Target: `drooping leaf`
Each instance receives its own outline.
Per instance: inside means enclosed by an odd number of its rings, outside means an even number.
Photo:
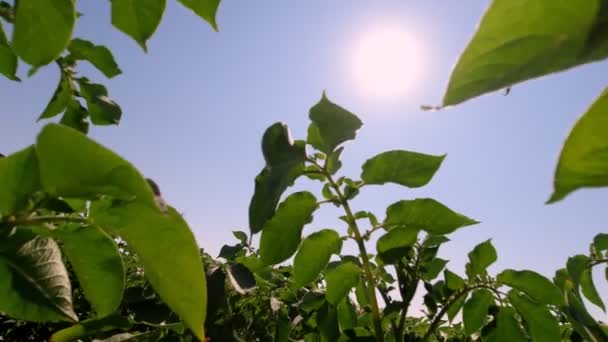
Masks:
[[[31,195],[42,188],[39,177],[39,166],[34,147],[29,147],[25,149],[4,158],[0,158],[0,189],[0,216],[4,216],[25,209]]]
[[[310,192],[297,192],[287,197],[285,201],[280,205],[275,214],[264,226],[260,242],[260,257],[263,262],[268,265],[276,264],[286,260],[295,253],[301,241],[301,233],[304,226],[312,221],[312,215],[317,206],[316,198]]]
[[[308,130],[308,135],[307,142],[317,149],[329,155],[341,144],[346,141],[354,139],[357,131],[362,125],[361,121],[357,116],[345,109],[335,104],[328,99],[325,93],[323,93],[321,100],[310,109],[309,117],[312,122]]]
[[[111,52],[107,47],[99,45],[95,45],[91,42],[83,39],[76,38],[71,41],[68,47],[68,50],[73,58],[80,60],[85,60],[91,63],[107,77],[111,78],[122,73]]]
[[[446,155],[436,156],[414,152],[399,150],[394,150],[382,153],[368,160],[363,164],[361,178],[367,184],[377,184],[394,183],[413,188],[421,187],[428,184],[440,166]]]
[[[561,337],[559,325],[557,320],[550,312],[547,306],[536,304],[525,297],[518,294],[514,291],[510,291],[508,295],[509,301],[520,314],[526,322],[528,329],[533,341],[545,342],[560,341]]]
[[[414,245],[417,239],[418,231],[414,229],[410,229],[401,227],[396,227],[398,228],[391,229],[377,240],[377,249],[378,257],[386,264],[394,263],[406,256],[409,248]]]
[[[148,51],[146,43],[156,30],[160,23],[166,6],[166,0],[112,0],[112,7],[111,11],[112,19],[112,25],[135,40],[140,45],[144,51]]]
[[[463,305],[463,322],[466,335],[470,335],[480,330],[485,322],[489,308],[495,302],[491,292],[486,289],[478,289],[473,292],[469,300]]]
[[[562,295],[558,287],[546,278],[536,272],[527,270],[519,271],[508,269],[500,273],[497,277],[497,281],[520,291],[526,294],[536,301],[541,304],[556,305],[562,305],[564,302]]]
[[[486,338],[485,341],[496,342],[524,342],[529,340],[524,334],[515,315],[516,311],[510,307],[499,307],[497,316],[496,325]]]
[[[424,198],[412,200],[403,200],[390,205],[387,209],[387,215],[385,221],[385,227],[397,227],[401,226],[416,230],[424,230],[433,234],[447,234],[452,232],[461,227],[477,224],[478,222],[455,212],[442,204],[430,198]]]
[[[317,320],[321,337],[320,342],[328,342],[337,341],[340,334],[339,328],[339,324],[337,314],[337,309],[333,306],[326,303],[320,308],[317,313]]]
[[[589,257],[585,255],[580,254],[568,258],[567,265],[567,270],[569,275],[574,283],[574,287],[578,290],[584,270],[589,266],[590,261]]]
[[[62,75],[58,85],[51,99],[42,113],[39,117],[37,121],[44,119],[51,118],[61,113],[67,108],[70,101],[73,97],[73,90],[69,79]]]
[[[341,331],[352,329],[357,325],[357,314],[354,306],[350,300],[348,296],[346,296],[340,302],[337,307],[337,313],[339,325]]]
[[[486,242],[481,243],[474,247],[472,251],[468,253],[469,261],[466,266],[467,276],[472,279],[476,276],[481,274],[485,274],[487,268],[497,260],[497,254],[495,249],[490,240],[484,241]]]
[[[256,283],[254,275],[248,268],[243,265],[239,263],[229,264],[227,271],[228,277],[232,286],[238,293],[243,294],[251,291],[256,288]]]
[[[566,295],[567,301],[566,314],[575,329],[580,335],[585,337],[590,341],[608,341],[608,335],[600,326],[595,318],[591,316],[578,296],[572,291],[567,291]]]
[[[585,3],[585,8],[581,9],[575,2],[564,0],[548,0],[526,1],[495,0],[491,4],[478,27],[477,31],[460,58],[451,75],[449,85],[443,100],[443,105],[453,105],[485,93],[510,86],[519,82],[570,68],[574,66],[602,59],[608,56],[608,31],[604,30],[608,16],[608,10],[603,0],[592,0]]]
[[[62,249],[70,261],[83,292],[97,314],[98,318],[107,316],[115,311],[121,303],[125,281],[125,274],[122,259],[112,238],[96,226],[83,227],[77,224],[68,224],[52,231],[52,236],[62,242]]]
[[[293,280],[295,288],[299,288],[309,283],[314,281],[326,266],[329,261],[332,254],[339,254],[342,247],[342,241],[336,231],[329,229],[325,229],[311,234],[304,239],[295,257],[293,265]]]
[[[218,28],[216,20],[216,14],[221,0],[180,0],[178,1],[191,10],[211,25],[215,31],[218,31]]]
[[[261,231],[265,224],[274,214],[282,194],[295,180],[301,174],[304,167],[304,161],[306,156],[304,147],[300,142],[293,143],[291,139],[289,130],[286,125],[279,123],[275,123],[265,131],[262,141],[262,150],[265,158],[266,166],[259,175],[255,178],[255,190],[249,208],[249,220],[251,235]]]
[[[459,290],[463,288],[465,284],[464,279],[461,278],[461,277],[447,269],[445,269],[444,272],[444,276],[446,285],[449,289],[454,291]]]
[[[449,261],[438,258],[434,258],[424,265],[425,270],[422,275],[422,279],[426,281],[430,281],[436,278],[439,274],[444,268],[448,262]]]
[[[12,43],[14,52],[25,61],[35,67],[45,65],[57,58],[69,43],[76,18],[75,5],[73,0],[20,0],[16,7],[16,12]]]
[[[112,100],[108,96],[107,88],[100,84],[90,83],[85,79],[79,79],[80,90],[82,95],[86,100],[89,114],[92,122],[96,125],[117,125],[120,121],[122,114],[121,108]]]
[[[601,187],[608,186],[608,143],[606,136],[608,129],[608,116],[605,109],[608,105],[608,89],[605,89],[601,95],[578,121],[567,138],[560,155],[554,178],[554,191],[548,202],[552,203],[560,200],[577,189],[591,187]],[[608,6],[602,6],[606,8],[608,14]],[[606,51],[608,54],[608,43]]]
[[[0,23],[0,74],[2,74],[11,80],[16,81],[21,81],[16,75],[18,63],[18,59],[8,41],[2,27],[2,23]]]
[[[467,298],[466,294],[462,296],[459,299],[452,303],[452,305],[448,308],[447,313],[448,318],[450,322],[453,321],[457,314],[459,313],[463,306]]]
[[[343,262],[332,269],[327,271],[326,276],[326,281],[327,285],[326,292],[326,298],[329,303],[336,305],[350,292],[350,290],[358,284],[360,278],[361,270],[358,265],[350,262]]]
[[[593,281],[592,274],[592,268],[586,268],[581,275],[580,281],[581,289],[584,296],[592,303],[599,307],[604,311],[606,310],[603,301],[600,296]]]
[[[45,237],[38,237],[26,230],[17,229],[14,233],[4,238],[0,243],[0,311],[15,319],[40,322],[78,321],[78,318],[72,307],[71,286],[67,272],[61,258],[61,253],[58,246],[52,239]]]

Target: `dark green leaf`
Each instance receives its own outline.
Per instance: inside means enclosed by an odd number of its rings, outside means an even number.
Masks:
[[[308,130],[308,137],[307,142],[317,149],[329,155],[341,144],[346,141],[354,139],[356,135],[356,131],[362,126],[362,122],[358,117],[347,110],[333,103],[327,98],[325,93],[323,93],[321,100],[310,109],[309,117],[312,122]]]
[[[342,167],[342,163],[339,158],[345,147],[341,147],[337,149],[332,153],[331,153],[326,163],[326,167],[325,167],[327,171],[328,172],[333,175],[334,174]]]
[[[364,281],[363,277],[360,277],[356,286],[355,290],[355,294],[357,299],[357,303],[358,303],[360,307],[364,307],[370,304],[369,294],[368,293],[366,289],[365,281]]]
[[[79,323],[64,329],[58,331],[53,334],[50,339],[51,342],[63,342],[80,341],[86,337],[98,335],[115,330],[129,330],[134,324],[126,317],[115,315],[98,319],[90,319],[79,322]],[[105,339],[104,342],[111,342],[113,341]]]
[[[147,52],[146,42],[156,30],[160,23],[166,6],[166,0],[112,0],[112,7],[111,11],[112,19],[112,24],[118,29],[131,37]]]
[[[568,258],[567,265],[567,270],[569,275],[574,283],[575,288],[576,288],[578,292],[578,289],[584,270],[589,266],[590,258],[584,255],[575,255],[575,256]]]
[[[117,104],[108,97],[107,89],[101,84],[90,83],[85,79],[80,79],[78,80],[80,87],[81,94],[86,100],[89,114],[92,122],[96,125],[117,125],[119,122],[122,115],[122,110]]]
[[[342,241],[336,231],[329,229],[324,229],[310,235],[304,239],[295,257],[293,265],[293,280],[295,288],[299,288],[309,283],[314,281],[326,266],[329,261],[332,254],[339,254],[342,247]]]
[[[306,156],[304,145],[292,142],[289,130],[286,125],[280,123],[276,123],[268,128],[264,134],[262,141],[262,149],[266,163],[266,167],[262,171],[255,179],[255,190],[249,208],[249,220],[251,235],[261,231],[265,224],[274,214],[282,194],[295,180],[302,173],[304,166],[304,161]]]
[[[418,231],[414,229],[410,229],[401,227],[398,227],[389,231],[377,240],[377,249],[378,257],[386,264],[390,264],[396,262],[406,255],[410,247],[413,246],[417,239]]]
[[[568,304],[566,312],[570,322],[572,323],[578,333],[586,337],[590,341],[608,341],[608,336],[600,326],[595,318],[591,316],[578,296],[573,293],[573,291],[567,291],[567,300]]]
[[[576,124],[567,138],[560,155],[554,178],[554,191],[548,203],[559,201],[575,190],[587,187],[601,187],[608,186],[608,143],[606,136],[608,129],[608,118],[605,109],[608,105],[608,89],[605,89],[601,95]],[[608,47],[605,52],[608,53]]]
[[[52,230],[52,236],[61,241],[63,251],[67,256],[87,299],[91,304],[98,317],[104,317],[114,312],[121,303],[125,281],[125,276],[122,259],[112,238],[96,226],[83,227],[72,224],[63,226],[58,229]]]
[[[467,298],[467,295],[462,295],[459,299],[452,303],[452,305],[448,308],[447,313],[448,318],[450,322],[454,320],[454,319],[458,313],[462,308]]]
[[[218,31],[218,27],[216,21],[216,15],[218,8],[220,4],[220,0],[179,0],[184,6],[190,9],[199,16],[206,21],[212,26],[215,31]]]
[[[11,80],[16,81],[21,81],[16,75],[18,63],[18,59],[6,38],[6,36],[2,27],[2,23],[0,23],[0,74],[2,74]]]
[[[440,235],[428,234],[425,239],[423,243],[423,246],[428,247],[440,246],[442,244],[446,242],[450,241],[450,239],[443,235]]]
[[[350,290],[358,284],[360,278],[361,270],[356,264],[349,262],[343,262],[331,270],[327,271],[326,276],[327,289],[326,290],[326,298],[329,303],[336,305],[350,292]]]
[[[58,57],[68,44],[71,37],[76,17],[75,12],[75,5],[73,0],[20,0],[16,8],[16,14],[13,35],[13,51],[26,62],[34,66],[46,65]]]
[[[528,338],[524,334],[515,316],[516,312],[512,307],[500,307],[497,316],[496,326],[487,337],[484,341],[497,342],[527,342]]]
[[[478,275],[486,273],[486,269],[497,260],[497,254],[495,249],[490,240],[484,242],[479,244],[468,254],[469,262],[466,266],[467,275],[469,278],[473,278]]]
[[[494,304],[494,299],[492,293],[486,289],[478,289],[473,292],[469,300],[464,304],[463,311],[463,322],[466,335],[470,335],[480,330],[485,323],[488,312],[490,306]]]
[[[351,302],[348,296],[345,296],[340,302],[337,307],[337,313],[339,325],[341,331],[352,329],[357,325],[357,314],[354,306]]]
[[[89,125],[88,121],[86,119],[89,115],[87,110],[76,100],[73,100],[68,103],[67,109],[59,122],[64,125],[72,128],[86,134],[88,133]]]
[[[585,297],[592,303],[599,307],[604,311],[606,310],[603,302],[597,290],[593,281],[592,274],[592,268],[586,268],[583,272],[580,279],[580,283],[582,292]]]
[[[445,155],[441,156],[436,156],[407,151],[397,150],[382,153],[366,161],[362,167],[361,179],[367,184],[377,184],[394,183],[413,188],[421,187],[427,184],[432,178],[441,165]]]
[[[561,341],[560,331],[557,319],[552,315],[547,307],[533,302],[527,298],[516,293],[516,291],[510,291],[508,295],[509,301],[520,314],[527,324],[528,330],[533,341],[545,342]]]
[[[231,284],[236,291],[241,294],[244,294],[252,290],[256,287],[256,283],[255,278],[253,274],[248,268],[243,265],[239,263],[235,263],[228,266],[227,273]]]
[[[600,233],[594,237],[594,241],[593,244],[596,249],[598,252],[602,252],[606,250],[608,250],[608,234],[604,234]]]
[[[107,47],[94,45],[92,42],[77,38],[72,40],[68,48],[68,50],[73,58],[80,60],[84,60],[88,61],[104,74],[106,77],[111,78],[122,73],[115,60],[111,52]]]
[[[333,306],[326,303],[317,313],[317,319],[319,326],[319,330],[321,337],[321,342],[332,342],[337,341],[340,334],[339,330],[339,326],[337,314],[337,309]]]
[[[525,293],[526,294],[536,301],[542,304],[557,305],[562,305],[564,302],[561,292],[557,286],[543,276],[533,271],[526,270],[520,271],[506,269],[497,276],[497,281]]]
[[[223,258],[227,260],[232,260],[237,256],[239,252],[243,250],[244,246],[241,244],[237,244],[233,246],[227,245],[223,245],[218,256],[218,257]]]
[[[608,8],[603,0],[593,0],[585,3],[585,8],[580,8],[577,3],[566,0],[549,0],[527,1],[495,0],[485,14],[473,38],[461,56],[453,72],[443,101],[443,105],[453,105],[487,92],[511,86],[516,83],[582,64],[602,59],[608,55],[608,32],[605,28],[608,15]]]
[[[33,146],[13,154],[5,158],[0,158],[0,189],[0,216],[5,216],[24,209],[28,205],[28,200],[33,193],[42,189],[39,177],[39,166],[34,147]]]
[[[62,75],[59,83],[51,99],[43,112],[39,117],[38,120],[40,120],[53,117],[62,112],[67,108],[70,101],[73,97],[73,90],[71,85],[71,81],[63,75]]]
[[[236,239],[237,238],[241,243],[241,244],[246,245],[248,244],[248,237],[246,233],[242,231],[234,231],[232,232]]]
[[[298,192],[289,196],[279,207],[276,213],[264,226],[260,242],[260,257],[263,262],[268,265],[276,264],[284,261],[291,257],[296,251],[301,241],[301,233],[304,226],[312,221],[312,215],[317,206],[316,198],[310,192]]]
[[[446,285],[449,289],[454,291],[459,290],[463,288],[465,284],[464,279],[461,278],[461,277],[447,269],[445,269],[444,272],[444,276],[446,284]]]
[[[478,222],[455,212],[442,204],[430,198],[423,198],[421,199],[398,201],[387,208],[387,215],[385,221],[385,226],[389,228],[401,226],[414,230],[424,230],[433,234],[447,234],[452,232],[461,227],[477,224]]]
[[[422,275],[422,279],[428,281],[435,279],[444,268],[448,262],[449,261],[438,258],[434,258],[429,262],[424,265],[425,270]]]

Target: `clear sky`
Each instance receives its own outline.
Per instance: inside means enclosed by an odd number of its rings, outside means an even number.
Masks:
[[[439,104],[453,64],[473,33],[487,1],[268,1],[225,1],[218,12],[219,34],[174,1],[169,1],[162,24],[149,43],[149,53],[145,55],[136,43],[110,25],[110,4],[106,1],[77,2],[84,15],[77,24],[76,36],[111,47],[124,73],[112,80],[83,65],[82,74],[108,86],[111,97],[121,105],[124,115],[120,127],[92,128],[91,136],[133,162],[142,172],[158,182],[168,202],[184,213],[202,247],[215,255],[223,243],[235,243],[231,230],[247,230],[247,213],[255,176],[264,165],[259,144],[264,128],[279,120],[289,125],[295,138],[305,138],[309,108],[318,101],[324,89],[332,100],[359,115],[365,124],[355,142],[349,143],[343,156],[343,173],[354,178],[360,174],[360,166],[366,159],[391,148],[448,155],[429,187],[415,190],[394,186],[366,188],[354,204],[355,210],[371,210],[383,218],[385,206],[398,200],[419,197],[433,197],[457,211],[483,222],[455,233],[440,254],[450,261],[448,267],[463,275],[467,252],[476,244],[492,237],[500,259],[490,270],[530,268],[552,277],[555,270],[564,266],[568,256],[586,252],[593,235],[606,230],[608,219],[605,210],[607,190],[581,190],[556,205],[546,206],[558,153],[570,127],[606,85],[607,64],[600,63],[515,86],[507,97],[497,92],[439,112],[422,112],[419,106]],[[399,98],[381,99],[366,95],[354,80],[353,49],[367,32],[392,27],[408,33],[416,42],[415,54],[420,61],[411,89]],[[23,64],[19,72],[24,80],[20,85],[1,78],[0,152],[7,154],[31,144],[42,124],[33,123],[56,88],[59,72],[51,65],[27,80]],[[342,229],[333,208],[322,208],[306,232],[328,227]],[[597,283],[606,284],[598,270]],[[298,183],[297,190],[309,184]]]

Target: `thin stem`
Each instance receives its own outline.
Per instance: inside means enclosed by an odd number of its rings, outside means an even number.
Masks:
[[[86,218],[79,217],[57,216],[36,216],[38,217],[19,218],[9,221],[10,224],[14,226],[24,225],[37,225],[45,223],[63,223],[67,222],[80,223],[86,223],[88,222]]]

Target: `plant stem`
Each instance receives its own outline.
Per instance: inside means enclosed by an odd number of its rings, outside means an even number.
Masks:
[[[78,217],[49,216],[38,216],[20,219],[22,218],[18,218],[14,220],[9,222],[12,226],[25,225],[38,225],[42,223],[62,223],[67,222],[82,223],[86,223],[88,222],[86,218]]]

